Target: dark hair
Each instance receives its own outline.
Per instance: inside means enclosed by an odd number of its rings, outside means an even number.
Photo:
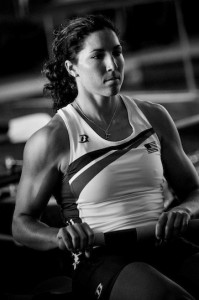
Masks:
[[[67,71],[65,67],[65,61],[69,60],[74,63],[78,62],[77,61],[77,54],[82,50],[85,39],[88,35],[96,31],[102,30],[107,28],[110,29],[116,33],[119,38],[119,33],[117,29],[113,23],[108,19],[101,15],[89,15],[84,17],[73,18],[69,20],[54,31],[54,40],[52,46],[52,58],[44,64],[43,73],[47,78],[49,82],[44,85],[44,94],[52,96],[53,102],[53,107],[55,111],[65,106],[74,101],[78,93],[75,80]]]

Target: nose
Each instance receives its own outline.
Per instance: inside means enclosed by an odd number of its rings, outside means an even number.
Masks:
[[[106,67],[107,71],[112,71],[117,69],[118,67],[115,57],[112,55],[108,55],[106,61]]]

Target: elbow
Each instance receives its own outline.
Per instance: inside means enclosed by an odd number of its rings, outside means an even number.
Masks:
[[[22,225],[21,224],[20,218],[15,216],[13,216],[11,228],[12,236],[14,240],[18,243],[23,244],[22,234],[22,230],[20,229]]]

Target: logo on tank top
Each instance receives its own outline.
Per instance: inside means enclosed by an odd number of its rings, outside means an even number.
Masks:
[[[80,137],[79,143],[84,143],[89,142],[89,138],[88,135],[84,134],[78,136]]]
[[[158,150],[158,149],[157,145],[155,141],[145,144],[144,145],[146,148],[149,154],[150,153],[157,152]]]

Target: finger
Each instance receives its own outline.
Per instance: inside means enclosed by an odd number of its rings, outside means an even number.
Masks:
[[[86,233],[84,229],[83,223],[79,224],[78,223],[74,224],[74,227],[76,231],[77,232],[79,237],[78,243],[79,245],[78,244],[79,249],[78,247],[79,250],[83,250],[87,248],[88,248],[88,238]]]
[[[155,230],[155,234],[157,239],[163,239],[164,237],[165,229],[165,225],[167,221],[167,213],[162,213],[162,214],[159,219],[156,225]]]
[[[174,224],[176,217],[176,212],[169,212],[168,215],[167,223],[166,224],[165,229],[165,233],[164,237],[166,241],[167,240],[171,238],[173,236],[174,232]]]
[[[88,248],[85,251],[85,255],[88,259],[91,256],[92,248],[94,244],[95,236],[93,231],[87,223],[83,223],[83,227],[85,232],[86,232],[88,240],[88,246],[87,244]]]
[[[87,223],[82,223],[80,224],[75,224],[75,227],[79,234],[80,238],[80,248],[81,250],[85,249],[89,249],[93,246],[94,242],[94,233],[92,229],[91,229]]]
[[[80,241],[81,237],[80,239],[79,233],[75,227],[75,223],[74,225],[68,225],[67,227],[67,231],[69,234],[71,239],[73,250],[74,252],[79,251],[81,242]]]
[[[93,231],[87,223],[83,223],[83,227],[88,239],[88,247],[92,247],[94,243],[95,236]]]
[[[61,250],[63,250],[67,248],[70,251],[74,250],[73,249],[72,243],[70,238],[65,228],[61,228],[58,232],[57,236],[58,240],[58,245]]]
[[[183,221],[183,214],[181,213],[176,213],[176,217],[174,223],[174,230],[173,235],[176,236],[180,234],[181,234],[182,227]]]
[[[60,250],[64,250],[67,249],[70,251],[71,251],[66,245],[61,237],[59,237],[58,240],[58,246]]]
[[[181,229],[181,234],[185,233],[187,230],[190,219],[190,216],[186,214],[185,213],[182,220]]]

